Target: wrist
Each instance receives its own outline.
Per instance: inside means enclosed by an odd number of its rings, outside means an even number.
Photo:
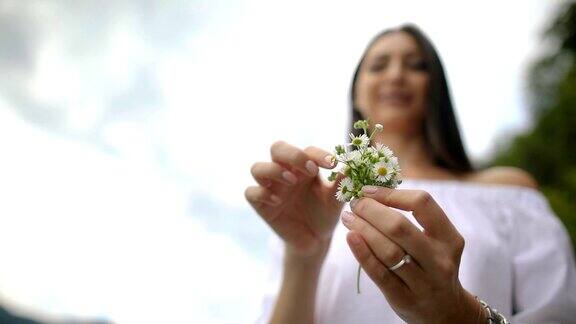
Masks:
[[[480,303],[476,300],[475,296],[463,288],[462,288],[455,308],[455,312],[450,316],[442,321],[442,323],[455,323],[478,324],[484,324],[488,323],[488,318],[486,313],[484,309]]]
[[[486,324],[488,319],[483,307],[482,306],[471,293],[463,289],[463,306],[464,312],[462,315],[463,323],[480,324]]]
[[[319,242],[317,247],[316,247],[311,251],[306,252],[308,253],[303,253],[296,251],[288,245],[285,246],[284,253],[284,263],[285,267],[308,269],[321,268],[322,265],[326,257],[330,245],[331,239],[321,242]]]

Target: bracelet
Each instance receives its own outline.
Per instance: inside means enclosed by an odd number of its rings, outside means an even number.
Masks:
[[[499,310],[491,308],[486,302],[482,300],[477,296],[475,296],[475,298],[482,306],[486,310],[488,318],[488,324],[510,324],[504,316],[497,311]]]

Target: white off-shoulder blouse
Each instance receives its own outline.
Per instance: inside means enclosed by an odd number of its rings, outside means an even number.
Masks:
[[[483,184],[450,180],[407,179],[400,185],[399,189],[420,189],[430,193],[465,239],[465,247],[460,264],[459,277],[463,287],[498,310],[513,323],[576,323],[576,269],[573,249],[565,227],[550,208],[546,199],[539,191],[529,188],[516,186]],[[378,323],[404,323],[394,312],[379,289],[363,271],[361,275],[361,294],[357,294],[356,288],[357,262],[346,242],[347,229],[339,221],[321,274],[316,299],[315,323],[321,324]],[[282,243],[275,235],[270,243],[274,256],[274,261],[271,265],[268,289],[262,303],[262,311],[256,323],[268,323],[279,289],[282,276]],[[411,214],[404,211],[405,216],[421,229]]]

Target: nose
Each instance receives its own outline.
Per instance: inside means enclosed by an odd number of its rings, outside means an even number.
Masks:
[[[399,60],[395,60],[391,62],[390,63],[384,74],[385,80],[391,83],[401,83],[404,81],[405,71],[403,64]]]

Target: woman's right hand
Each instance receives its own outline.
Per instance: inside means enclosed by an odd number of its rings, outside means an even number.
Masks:
[[[314,255],[327,249],[339,217],[343,204],[336,200],[334,195],[340,178],[333,182],[322,179],[319,174],[319,166],[330,170],[335,166],[330,159],[331,153],[315,147],[309,147],[303,150],[282,141],[278,141],[271,146],[271,162],[258,162],[252,165],[251,171],[254,178],[259,185],[248,187],[245,191],[245,197],[257,212],[282,239],[291,253],[304,257]]]

